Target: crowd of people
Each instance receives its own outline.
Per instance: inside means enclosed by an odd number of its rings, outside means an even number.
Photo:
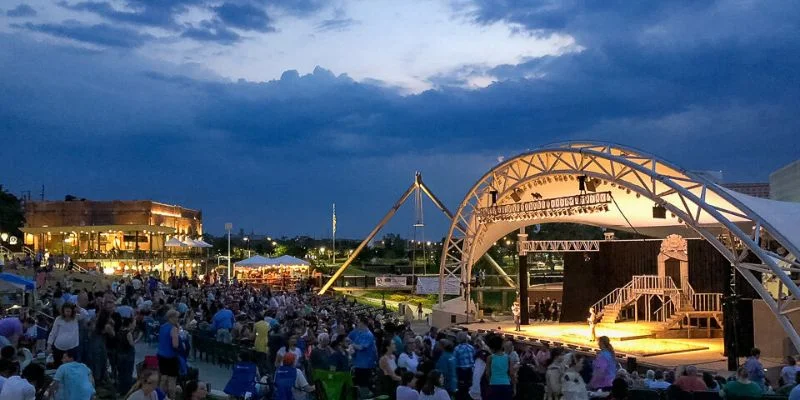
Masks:
[[[314,295],[309,281],[289,293],[233,282],[199,280],[175,275],[165,282],[139,273],[101,288],[73,290],[68,280],[48,285],[40,292],[38,309],[0,318],[0,400],[120,398],[137,400],[204,399],[212,389],[192,363],[191,350],[203,342],[200,352],[224,345],[235,350],[230,379],[224,387],[215,388],[236,399],[304,400],[309,399],[368,399],[383,395],[393,400],[432,400],[581,399],[604,396],[613,400],[625,400],[632,389],[664,390],[678,397],[681,393],[716,391],[724,396],[737,397],[776,393],[800,400],[797,365],[789,358],[778,383],[767,382],[757,349],[733,378],[700,373],[694,365],[672,371],[629,372],[621,367],[608,336],[596,339],[600,352],[587,358],[560,348],[534,347],[514,341],[498,333],[477,334],[461,330],[441,332],[432,327],[423,332],[414,330],[411,322],[383,308],[378,310],[340,297]],[[141,340],[151,343],[143,363],[136,365],[136,347]],[[553,310],[552,302],[542,301],[542,309]]]

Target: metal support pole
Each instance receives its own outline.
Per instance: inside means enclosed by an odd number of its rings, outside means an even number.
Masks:
[[[227,266],[227,278],[229,283],[230,283],[232,271],[231,268],[231,237],[232,223],[226,223],[225,226],[227,233],[228,237],[227,260],[228,265]]]
[[[529,325],[529,292],[528,290],[529,280],[527,258],[527,252],[523,249],[521,244],[526,241],[528,236],[525,232],[525,227],[521,227],[518,236],[518,240],[517,244],[519,257],[518,276],[518,284],[520,308],[520,325]]]
[[[364,240],[359,245],[346,261],[336,271],[323,286],[318,293],[320,295],[324,294],[343,273],[350,264],[357,258],[360,253],[377,234],[384,225],[388,222],[416,188],[417,183],[415,182],[408,188],[389,211]]]

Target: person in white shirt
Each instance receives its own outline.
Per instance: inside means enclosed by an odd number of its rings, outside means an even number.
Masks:
[[[473,369],[473,373],[472,382],[468,392],[471,399],[476,400],[482,400],[481,382],[481,378],[484,376],[486,368],[486,360],[488,356],[488,352],[481,350],[477,352]]]
[[[415,373],[408,371],[403,373],[401,380],[401,385],[397,387],[396,392],[396,400],[419,400],[419,392],[415,390],[416,384],[416,378]]]
[[[416,343],[414,340],[410,340],[405,343],[405,351],[399,355],[397,363],[398,368],[402,368],[415,374],[419,365],[419,356],[415,353],[416,347]]]
[[[7,359],[0,359],[0,393],[2,392],[2,388],[6,380],[15,373],[15,369],[18,368],[14,363]]]
[[[44,368],[37,364],[31,364],[22,371],[22,376],[14,375],[6,379],[0,392],[0,399],[27,400],[35,400],[36,392],[34,384],[44,379]]]

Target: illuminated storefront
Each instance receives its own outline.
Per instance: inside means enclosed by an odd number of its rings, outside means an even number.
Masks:
[[[131,269],[158,270],[183,270],[190,274],[199,262],[197,257],[203,253],[193,248],[172,248],[164,245],[171,238],[186,239],[202,236],[202,211],[150,201],[46,201],[27,203],[26,208],[26,226],[21,229],[25,235],[25,244],[37,253],[48,254],[63,258],[67,255],[82,268],[99,267],[108,272],[121,273]]]

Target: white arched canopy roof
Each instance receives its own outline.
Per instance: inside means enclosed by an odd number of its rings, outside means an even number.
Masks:
[[[671,233],[700,237],[708,241],[725,256],[757,291],[774,313],[796,347],[800,350],[800,337],[788,318],[787,300],[800,299],[800,290],[787,273],[800,270],[797,260],[800,253],[800,205],[755,198],[727,190],[704,178],[644,152],[606,143],[571,142],[549,145],[502,162],[485,175],[470,189],[456,212],[443,248],[440,270],[440,301],[444,300],[444,281],[455,276],[462,282],[469,282],[473,264],[498,240],[509,233],[529,225],[553,222],[571,222],[632,231],[653,236],[664,236]],[[554,212],[526,209],[520,205],[539,199],[550,199],[578,194],[578,179],[583,176],[595,186],[595,193],[607,193],[612,201],[604,204],[558,210]],[[779,292],[774,298],[752,271],[770,274],[780,282]],[[653,208],[657,205],[666,209],[667,218],[653,218]],[[514,211],[491,215],[488,210],[498,210],[494,206],[506,206]],[[748,254],[754,254],[761,260],[760,264],[742,262]]]

